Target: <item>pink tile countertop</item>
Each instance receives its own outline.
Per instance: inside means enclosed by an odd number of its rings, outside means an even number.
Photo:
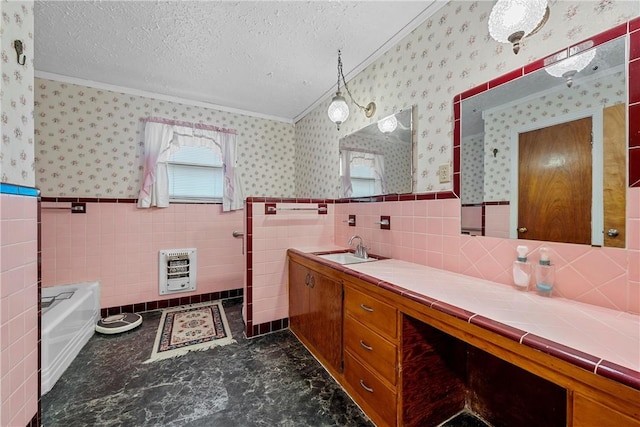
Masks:
[[[341,265],[313,256],[311,252],[338,250],[334,248],[324,247],[320,248],[298,248],[294,251],[356,277],[476,325],[483,327],[501,335],[636,389],[640,389],[640,316],[560,298],[540,296],[533,292],[522,292],[506,285],[399,260],[389,259],[359,264]]]

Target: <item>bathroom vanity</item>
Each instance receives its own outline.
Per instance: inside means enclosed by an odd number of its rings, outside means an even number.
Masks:
[[[413,426],[438,425],[466,407],[493,425],[602,426],[640,426],[640,375],[637,368],[637,316],[616,316],[601,309],[554,299],[516,291],[506,286],[402,261],[390,260],[343,265],[301,250],[288,249],[290,329],[378,426]],[[609,337],[594,337],[609,340],[613,355],[622,352],[619,360],[604,360],[580,348],[582,339],[588,345],[591,327],[613,315],[616,328],[628,333],[631,344]],[[563,342],[553,334],[577,321],[584,326],[584,336]],[[546,319],[540,329],[532,330],[523,319]],[[631,360],[632,367],[624,366],[620,360]],[[522,324],[521,330],[507,323]],[[555,323],[561,317],[566,323]]]

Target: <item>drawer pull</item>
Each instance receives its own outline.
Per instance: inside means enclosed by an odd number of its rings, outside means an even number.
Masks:
[[[367,391],[371,393],[375,392],[374,391],[373,388],[367,386],[361,378],[360,383],[361,387]]]
[[[374,311],[373,308],[367,306],[363,304],[360,304],[360,307],[364,310],[368,312],[372,312]]]
[[[370,346],[365,343],[361,340],[360,341],[360,345],[365,349],[369,351],[373,351],[373,347]]]

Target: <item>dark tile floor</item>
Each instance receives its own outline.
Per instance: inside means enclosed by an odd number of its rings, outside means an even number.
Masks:
[[[142,363],[149,357],[159,321],[160,312],[145,313],[143,324],[135,330],[116,336],[95,335],[84,348],[53,388],[42,400],[43,425],[47,427],[60,426],[214,426],[226,427],[279,426],[366,426],[373,425],[338,385],[288,330],[248,340],[244,338],[240,304],[229,300],[225,305],[225,312],[236,343],[204,351],[191,352],[184,356],[148,364]],[[447,427],[485,427],[484,423],[469,414],[463,413],[443,425]]]

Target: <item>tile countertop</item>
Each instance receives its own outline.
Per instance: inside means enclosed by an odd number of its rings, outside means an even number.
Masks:
[[[636,389],[640,389],[640,316],[561,298],[540,296],[533,292],[523,292],[506,285],[399,260],[389,259],[368,263],[340,265],[317,258],[323,264],[335,267],[344,272],[418,301],[435,300],[431,306],[480,326],[484,326],[521,343],[556,356],[601,375],[623,383]],[[296,248],[304,253],[336,250],[324,248]],[[440,302],[464,310],[470,313],[452,313]],[[495,327],[494,321],[511,328]]]

